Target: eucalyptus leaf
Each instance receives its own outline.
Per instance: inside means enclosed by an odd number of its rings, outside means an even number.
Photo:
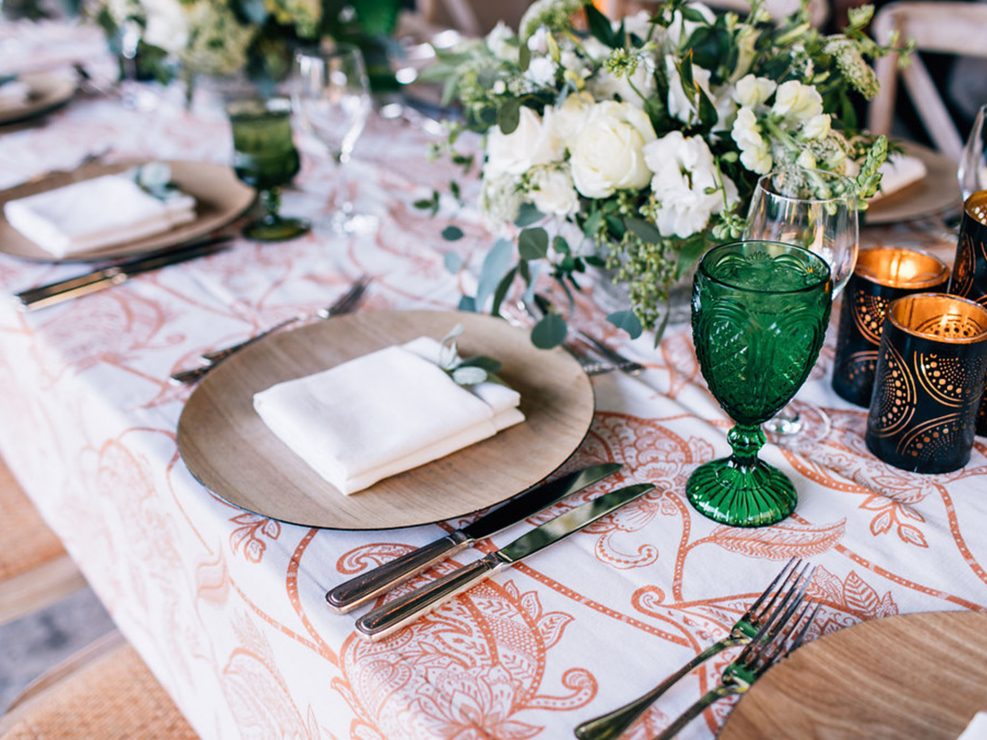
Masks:
[[[443,263],[445,268],[449,273],[454,274],[459,272],[463,265],[463,258],[458,254],[454,252],[446,252],[443,256]]]
[[[540,227],[535,227],[522,230],[519,236],[518,245],[520,255],[523,259],[530,260],[544,259],[547,255],[549,239],[546,230]]]
[[[459,311],[475,313],[476,311],[476,304],[475,297],[464,295],[461,296],[457,307]]]
[[[517,268],[513,268],[504,275],[494,291],[490,314],[494,315],[499,315],[500,306],[504,299],[517,273]]]
[[[521,71],[524,72],[528,69],[531,59],[531,53],[529,48],[526,43],[522,41],[519,48],[518,64]]]
[[[532,203],[523,203],[519,209],[518,215],[514,222],[516,226],[523,228],[542,220],[544,216]]]
[[[610,313],[607,317],[607,320],[616,327],[624,331],[629,335],[631,339],[636,339],[642,334],[643,328],[639,319],[633,311],[627,310]]]
[[[467,366],[460,365],[452,371],[452,378],[457,384],[465,386],[474,385],[485,382],[488,377],[487,371],[479,367]]]
[[[441,233],[442,238],[448,241],[456,241],[460,239],[465,235],[462,229],[454,225],[451,225],[444,228]]]
[[[561,344],[565,339],[567,332],[566,322],[559,314],[549,313],[542,318],[533,328],[531,334],[531,342],[540,349],[551,349]]]
[[[517,98],[509,98],[500,107],[497,115],[497,119],[501,132],[506,135],[513,133],[519,126],[521,101]]]
[[[627,217],[623,220],[627,228],[644,241],[648,243],[658,243],[661,239],[661,234],[655,226],[642,219],[631,217]]]
[[[475,310],[482,310],[488,300],[512,265],[514,248],[512,242],[505,239],[498,239],[485,257],[481,267],[475,301]]]

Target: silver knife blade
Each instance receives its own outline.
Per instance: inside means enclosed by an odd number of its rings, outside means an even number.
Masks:
[[[227,234],[200,240],[179,248],[170,248],[153,252],[137,258],[113,263],[81,275],[28,289],[15,294],[24,310],[34,310],[53,305],[75,297],[99,291],[124,282],[132,276],[183,262],[223,250],[232,239],[232,235]]]
[[[654,489],[654,485],[649,483],[632,485],[610,492],[565,513],[543,524],[500,549],[497,553],[498,558],[507,563],[515,563],[566,537],[629,502]]]
[[[623,466],[617,463],[607,463],[588,467],[530,489],[469,525],[346,581],[335,587],[326,594],[326,603],[336,613],[346,613],[440,561],[445,560],[476,541],[485,538],[546,508],[564,497],[576,492],[616,472]]]
[[[573,533],[653,489],[653,484],[639,484],[626,487],[601,496],[538,527],[499,550],[456,570],[416,590],[388,602],[359,618],[354,625],[359,635],[371,640],[380,640],[427,614],[457,594],[467,591],[493,574],[535,553]]]

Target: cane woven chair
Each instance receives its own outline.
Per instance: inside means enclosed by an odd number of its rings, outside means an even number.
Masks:
[[[31,684],[10,706],[7,713],[0,718],[0,740],[35,740],[41,738],[140,738],[144,740],[191,740],[198,737],[169,697],[134,650],[117,631],[101,638]]]
[[[85,585],[85,580],[63,548],[58,538],[46,525],[5,464],[0,459],[0,625],[55,602]]]
[[[887,45],[895,31],[899,36],[899,45],[907,39],[913,39],[918,50],[972,57],[987,57],[987,46],[984,42],[984,34],[987,29],[987,5],[980,3],[952,2],[898,2],[886,6],[876,15],[872,31],[878,41]],[[962,155],[963,141],[926,67],[915,55],[900,73],[905,88],[925,128],[938,149],[944,154],[958,161]],[[892,126],[897,91],[898,55],[890,55],[877,61],[876,69],[881,91],[871,104],[869,112],[869,129],[876,134],[889,134]]]

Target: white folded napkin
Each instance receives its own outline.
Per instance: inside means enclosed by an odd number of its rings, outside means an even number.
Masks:
[[[57,258],[142,238],[163,232],[195,219],[195,200],[184,193],[175,193],[163,201],[144,191],[126,174],[97,177],[9,202],[4,205],[4,214],[11,226]]]
[[[872,197],[870,202],[875,202],[924,178],[927,173],[927,169],[922,159],[905,154],[897,154],[890,157],[881,167],[882,178],[880,190]]]
[[[520,395],[506,386],[490,381],[467,387],[456,384],[438,364],[441,346],[435,339],[421,337],[406,344],[385,348],[316,374],[275,385],[253,396],[254,409],[275,435],[325,479],[346,495],[361,491],[380,480],[440,458],[475,443],[525,419],[518,407]]]
[[[30,85],[18,79],[14,79],[0,85],[0,109],[11,108],[17,107],[23,105],[29,98],[31,91]]]
[[[976,714],[964,731],[957,740],[987,740],[987,711],[981,711]]]

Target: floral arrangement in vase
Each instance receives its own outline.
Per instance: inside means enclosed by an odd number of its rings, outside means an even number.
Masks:
[[[867,61],[890,51],[865,35],[874,8],[867,6],[851,10],[849,26],[839,35],[824,35],[811,27],[806,8],[779,22],[773,21],[757,0],[745,19],[733,13],[717,14],[699,2],[664,0],[646,11],[613,22],[583,0],[537,0],[523,17],[517,33],[500,24],[487,37],[441,52],[427,76],[443,82],[446,100],[460,103],[465,121],[452,129],[446,146],[456,162],[471,168],[471,158],[455,150],[462,129],[484,134],[481,208],[495,223],[512,224],[517,248],[500,239],[484,260],[477,295],[464,298],[463,307],[496,312],[516,279],[528,284],[547,269],[571,296],[587,266],[608,266],[627,288],[630,307],[609,317],[635,337],[645,328],[656,328],[669,288],[713,243],[739,237],[758,176],[788,164],[835,172],[854,178],[862,208],[880,185],[879,168],[887,156],[887,140],[861,132],[854,111],[854,96],[869,100],[877,93],[878,81]],[[562,318],[549,314],[534,330],[531,339],[544,348],[562,342],[567,332]],[[415,204],[437,212],[439,194]],[[446,239],[462,236],[455,226],[442,231]]]
[[[119,45],[119,39],[130,30],[139,38],[141,56],[170,68],[180,68],[185,76],[245,74],[253,79],[279,80],[289,72],[295,50],[300,46],[316,44],[327,36],[356,43],[375,52],[371,57],[371,73],[382,42],[395,28],[400,0],[362,0],[358,3],[348,3],[341,0],[96,0],[87,10],[102,26],[113,44]],[[168,74],[160,68],[147,70],[150,76],[165,78]]]

